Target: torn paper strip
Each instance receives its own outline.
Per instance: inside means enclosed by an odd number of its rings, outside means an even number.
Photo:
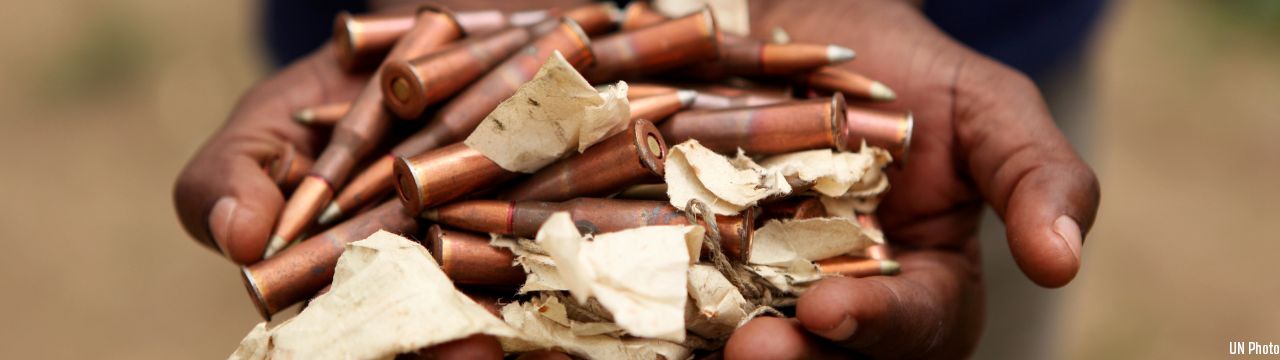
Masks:
[[[662,357],[666,359],[686,359],[691,355],[691,351],[680,344],[656,339],[630,338],[623,339],[607,335],[577,335],[571,328],[577,323],[564,317],[565,311],[564,306],[556,297],[537,297],[528,302],[507,304],[502,310],[503,319],[521,334],[515,338],[500,338],[503,348],[507,352],[525,352],[539,350],[555,349],[583,358],[648,360]]]
[[[376,359],[385,358],[481,333],[498,336],[515,336],[515,331],[455,288],[426,249],[417,243],[388,232],[380,231],[366,239],[348,245],[338,261],[331,290],[313,300],[308,307],[297,316],[271,330],[268,358],[298,358],[303,359],[348,358]]]
[[[787,294],[794,295],[800,295],[812,285],[818,281],[826,277],[813,262],[797,260],[785,266],[751,265],[749,269],[755,273],[768,281],[773,285]]]
[[[691,199],[696,199],[706,204],[712,212],[721,215],[734,215],[767,197],[790,192],[790,187],[771,176],[767,171],[744,156],[737,157],[731,160],[704,147],[695,140],[690,140],[670,148],[665,164],[665,181],[668,187],[668,195],[673,206],[684,209]]]
[[[701,11],[704,6],[708,6],[712,9],[717,25],[721,31],[735,35],[746,36],[750,34],[749,9],[747,0],[655,0],[654,5],[655,9],[669,17],[678,17]]]
[[[880,173],[874,154],[868,153],[835,152],[829,149],[820,149],[786,154],[769,157],[760,162],[761,166],[769,170],[778,172],[792,184],[803,183],[811,186],[813,190],[825,196],[840,197],[853,190],[855,185],[866,186],[861,182],[873,171],[876,176]]]
[[[711,339],[721,339],[729,336],[747,315],[750,305],[739,291],[716,269],[709,265],[697,264],[689,269],[688,289],[691,300],[687,329],[694,334]]]
[[[260,322],[243,338],[238,347],[230,356],[227,360],[254,360],[267,359],[267,355],[269,347],[270,332],[266,328],[267,322]]]
[[[544,64],[532,80],[520,86],[515,94],[498,105],[465,141],[466,145],[480,152],[506,170],[517,172],[532,173],[575,150],[580,151],[612,134],[619,132],[626,128],[630,116],[626,84],[621,82],[603,92],[598,92],[556,51]]]
[[[491,242],[491,246],[510,249],[516,257],[515,261],[525,270],[526,276],[525,282],[517,292],[523,294],[534,291],[557,291],[568,290],[556,269],[555,263],[550,256],[533,242],[526,239],[519,239],[495,235]]]
[[[612,314],[616,323],[632,335],[680,342],[684,340],[685,330],[683,314],[687,298],[686,284],[688,266],[699,257],[704,228],[695,225],[677,226],[650,226],[597,235],[593,240],[582,236],[573,223],[568,213],[560,212],[551,216],[537,233],[537,243],[550,254],[564,284],[580,304],[593,297]]]
[[[778,266],[788,266],[799,260],[807,262],[819,260],[862,250],[869,242],[855,221],[843,218],[812,218],[808,219],[782,221],[772,220],[756,231],[750,254],[749,263],[756,264]]]

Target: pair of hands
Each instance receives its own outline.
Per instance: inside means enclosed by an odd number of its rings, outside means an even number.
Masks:
[[[1101,195],[1097,180],[1053,123],[1038,89],[1027,77],[966,48],[939,31],[914,7],[899,0],[812,1],[751,1],[753,34],[765,34],[778,25],[800,41],[837,44],[858,50],[859,58],[845,66],[883,81],[898,93],[899,99],[882,107],[914,111],[916,123],[910,164],[890,173],[892,188],[877,214],[903,268],[899,276],[825,279],[800,298],[794,319],[758,318],[735,332],[724,353],[729,359],[864,356],[880,358],[958,357],[971,352],[981,332],[985,304],[977,236],[981,206],[990,204],[1005,223],[1013,256],[1029,279],[1045,287],[1060,287],[1072,280],[1079,268],[1083,236],[1093,223]],[[261,167],[282,144],[292,144],[303,154],[316,155],[327,135],[289,120],[289,114],[298,107],[352,99],[368,77],[343,74],[327,46],[254,87],[239,103],[227,122],[197,153],[180,175],[175,190],[175,203],[184,227],[196,238],[239,263],[256,261],[285,200]],[[497,343],[482,338],[465,340],[431,349],[439,355],[490,351]]]

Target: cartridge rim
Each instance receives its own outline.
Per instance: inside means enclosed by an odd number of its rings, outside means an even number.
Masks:
[[[715,61],[719,59],[722,36],[718,29],[718,24],[715,19],[712,9],[709,5],[704,5],[703,11],[699,11],[704,18],[706,27],[713,40],[711,43],[711,53],[713,56],[707,60],[709,61]]]
[[[589,67],[594,65],[596,61],[595,55],[591,45],[591,40],[583,28],[574,20],[568,17],[561,17],[561,24],[567,26],[576,37],[579,42],[582,46],[585,55],[583,59],[584,62],[583,67]]]
[[[257,283],[250,269],[245,266],[241,266],[241,271],[242,281],[247,291],[250,295],[257,310],[264,320],[270,321],[272,315],[267,308],[267,306],[265,298],[261,292]]]
[[[459,22],[455,12],[451,9],[441,4],[431,3],[427,3],[419,6],[414,14],[420,15],[423,11],[430,11],[444,16],[448,18],[455,29],[463,37],[469,35]]]
[[[343,10],[335,18],[333,33],[335,43],[339,44],[336,49],[339,62],[344,68],[351,69],[355,64],[355,54],[357,47],[357,39],[351,36],[354,28],[358,28],[359,24],[353,21],[354,17],[350,12]]]
[[[846,103],[844,97],[841,92],[836,92],[832,97],[830,108],[831,135],[832,135],[836,150],[842,152],[848,150],[847,142],[848,134],[846,112]]]
[[[410,160],[404,157],[397,157],[394,166],[394,172],[398,186],[396,190],[409,213],[421,213],[421,208],[422,200],[426,198],[426,189],[420,188],[418,179],[420,175],[416,167],[412,165]]]
[[[415,118],[425,109],[425,95],[427,90],[424,78],[413,64],[407,61],[395,61],[384,66],[382,78],[382,90],[389,106],[402,118]],[[403,82],[403,92],[404,98],[400,98],[401,92],[396,86],[397,81]]]
[[[633,139],[638,151],[642,165],[660,177],[665,175],[665,154],[667,150],[667,145],[661,133],[651,121],[640,119],[636,121],[633,132]],[[657,148],[655,153],[655,144]]]

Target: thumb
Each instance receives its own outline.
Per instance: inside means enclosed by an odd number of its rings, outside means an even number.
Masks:
[[[275,154],[278,144],[269,139],[229,135],[213,138],[210,144],[192,159],[179,177],[174,189],[174,199],[181,222],[191,234],[205,244],[215,248],[236,263],[249,264],[260,259],[275,218],[283,205],[283,195],[275,183],[262,168],[262,164]]]
[[[956,83],[956,103],[957,135],[961,153],[979,189],[1006,224],[1008,241],[1015,260],[1026,275],[1041,286],[1060,287],[1071,281],[1079,269],[1084,236],[1093,223],[1100,201],[1099,184],[1092,170],[1084,163],[1053,122],[1038,89],[1027,77],[983,57],[972,57],[960,70]]]

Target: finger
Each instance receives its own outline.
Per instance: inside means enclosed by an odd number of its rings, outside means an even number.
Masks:
[[[1099,185],[1093,172],[1080,158],[1053,122],[1036,86],[1026,77],[984,58],[974,57],[963,65],[956,80],[956,111],[958,144],[980,191],[1005,222],[1010,248],[1021,269],[1035,282],[1045,287],[1058,287],[1070,282],[1078,271],[1083,237],[1094,221],[1100,198]]]
[[[502,359],[504,354],[499,342],[495,337],[482,334],[477,334],[469,337],[444,343],[427,348],[409,358],[417,359]]]
[[[930,358],[944,353],[957,358],[971,351],[980,331],[983,298],[977,272],[960,253],[930,251],[899,254],[902,271],[898,276],[880,276],[864,278],[834,278],[821,281],[801,296],[796,307],[796,317],[804,328],[822,337],[874,358]]]
[[[174,199],[180,221],[189,234],[240,264],[248,264],[259,260],[275,218],[283,205],[283,196],[275,183],[262,168],[286,143],[291,144],[302,153],[311,155],[322,137],[306,128],[287,119],[292,107],[336,101],[354,96],[361,79],[341,73],[330,50],[326,49],[310,55],[246,94],[223,128],[206,142],[186,166],[175,184]]]
[[[752,320],[735,331],[729,339],[724,348],[724,358],[728,360],[780,359],[843,358],[853,357],[852,353],[810,335],[796,320],[770,317],[761,317]]]

